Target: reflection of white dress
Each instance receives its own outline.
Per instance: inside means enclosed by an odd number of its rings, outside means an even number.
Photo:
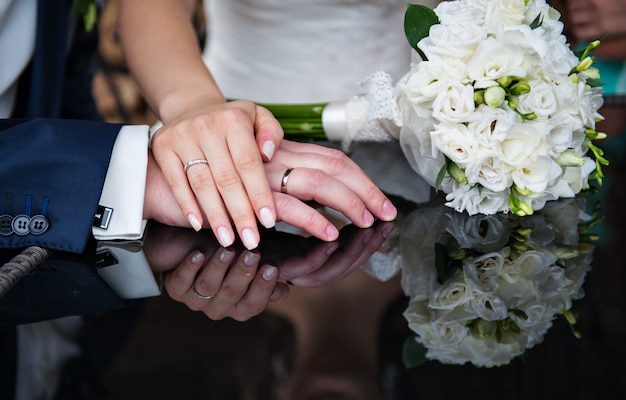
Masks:
[[[303,103],[345,100],[363,91],[358,83],[376,70],[385,71],[397,80],[409,69],[410,49],[404,36],[403,23],[407,0],[204,0],[208,26],[208,38],[204,59],[226,97],[271,103]],[[395,188],[411,186],[408,193],[402,193],[405,197],[414,198],[425,190],[423,185],[406,185],[406,177],[418,177],[407,165],[392,177],[383,167],[384,179],[377,179],[378,172],[359,162],[383,190],[390,180],[396,180]],[[392,160],[403,159],[398,144],[389,145],[384,151]],[[358,162],[358,150],[352,154]],[[363,159],[371,159],[371,155],[365,155]],[[377,162],[378,166],[388,164]],[[368,147],[360,144],[357,148]]]

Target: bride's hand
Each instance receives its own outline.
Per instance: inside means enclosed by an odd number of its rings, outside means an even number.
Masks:
[[[282,138],[283,133],[279,124],[268,110],[245,101],[236,101],[228,103],[199,104],[170,120],[157,130],[152,139],[153,153],[174,196],[187,221],[194,229],[199,230],[207,221],[222,246],[228,247],[235,239],[233,223],[245,247],[251,249],[257,247],[259,240],[256,218],[268,229],[276,222],[276,208],[263,167],[263,161],[271,159]]]
[[[283,140],[272,160],[265,163],[266,174],[273,192],[278,214],[278,219],[301,229],[322,240],[331,241],[338,237],[338,230],[332,223],[314,208],[304,202],[311,201],[326,206],[342,213],[355,225],[362,228],[370,227],[376,218],[385,221],[396,219],[397,211],[391,202],[360,168],[346,155],[341,151],[314,144],[300,143]],[[285,176],[287,169],[289,173]]]

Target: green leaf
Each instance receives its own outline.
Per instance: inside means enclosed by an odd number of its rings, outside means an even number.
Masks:
[[[531,22],[530,27],[531,29],[535,29],[542,25],[543,19],[541,14],[540,14]]]
[[[443,284],[454,274],[455,270],[459,266],[458,261],[450,257],[448,248],[444,244],[437,242],[435,245],[435,267],[437,272],[438,278],[438,283]]]
[[[434,11],[426,6],[418,4],[412,4],[408,3],[404,21],[404,28],[406,37],[411,47],[416,50],[423,60],[427,60],[426,56],[423,53],[417,46],[418,42],[429,35],[429,31],[431,26],[440,22]]]
[[[419,343],[415,340],[415,336],[410,336],[405,342],[403,348],[403,357],[404,363],[406,368],[413,368],[418,366],[424,363],[428,360],[426,356],[427,351],[426,347]]]
[[[82,15],[85,28],[85,30],[89,32],[93,30],[94,27],[97,20],[97,5],[95,4],[95,0],[74,0],[71,9],[71,14],[77,16]]]
[[[436,179],[435,186],[435,190],[438,191],[447,173],[449,164],[451,162],[448,158],[444,156],[444,164],[438,174]]]

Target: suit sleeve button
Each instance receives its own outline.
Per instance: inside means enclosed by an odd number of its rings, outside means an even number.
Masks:
[[[0,235],[4,236],[8,236],[12,234],[13,234],[12,223],[13,217],[10,215],[1,215],[0,218]]]
[[[34,235],[39,235],[44,233],[49,227],[49,221],[47,217],[43,215],[35,215],[30,219],[29,226],[30,233]]]
[[[22,214],[15,217],[12,221],[12,228],[14,233],[21,236],[29,234],[30,228],[29,230],[30,217],[24,214]]]

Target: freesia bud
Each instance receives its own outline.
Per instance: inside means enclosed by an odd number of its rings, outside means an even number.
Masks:
[[[504,88],[508,87],[512,82],[513,80],[511,76],[506,76],[496,79],[496,81],[497,83]]]
[[[591,67],[581,72],[590,79],[594,79],[596,80],[600,79],[600,73],[597,67]]]
[[[532,215],[534,211],[532,209],[530,205],[525,202],[520,202],[519,207],[520,205],[520,209],[526,214],[524,215]]]
[[[502,87],[498,86],[493,86],[486,89],[484,93],[484,99],[486,104],[492,108],[496,108],[502,105],[506,96],[506,92]]]
[[[584,165],[585,159],[572,151],[568,149],[562,152],[556,160],[559,165],[567,167],[572,167],[577,166],[579,167]]]
[[[586,70],[590,68],[593,64],[594,62],[592,58],[590,57],[585,57],[575,68],[575,69],[577,72],[581,72]]]
[[[464,170],[459,167],[454,162],[450,162],[449,166],[448,167],[448,172],[452,177],[454,179],[461,185],[466,185],[468,181],[466,176]]]
[[[514,95],[519,95],[528,93],[531,89],[530,85],[526,83],[520,83],[522,82],[518,83],[517,83],[510,88],[510,93]]]
[[[579,251],[578,250],[574,248],[564,247],[558,247],[552,250],[555,256],[559,259],[564,260],[574,258],[578,256],[579,255]]]
[[[527,188],[521,188],[518,186],[514,186],[515,190],[520,194],[524,196],[526,196],[530,195],[531,191]]]
[[[479,90],[474,92],[474,101],[476,105],[484,104],[485,102],[484,96],[484,92],[483,90]]]

